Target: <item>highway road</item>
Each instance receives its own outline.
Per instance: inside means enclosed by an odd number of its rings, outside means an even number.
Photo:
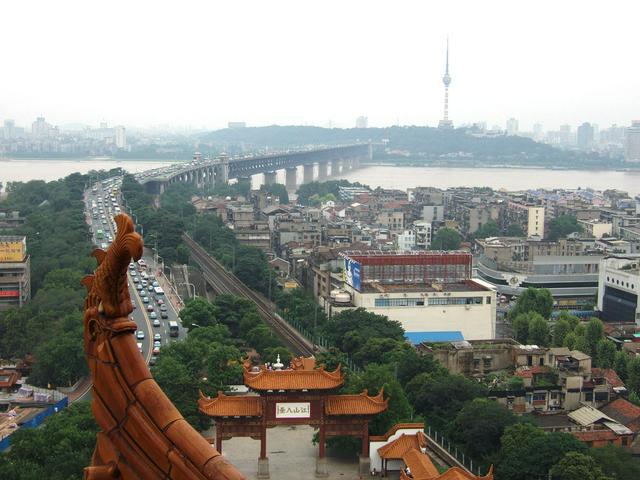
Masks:
[[[145,338],[136,340],[143,345],[141,349],[147,363],[154,363],[156,356],[160,355],[163,347],[172,342],[184,339],[186,335],[186,329],[182,328],[177,307],[170,299],[176,300],[176,295],[159,295],[154,292],[152,282],[160,280],[163,286],[169,285],[168,280],[155,278],[160,273],[155,266],[151,250],[145,248],[142,262],[134,264],[134,268],[129,268],[127,274],[130,294],[134,308],[131,317],[136,323],[139,331],[143,332]],[[110,179],[91,185],[84,193],[85,211],[85,218],[90,228],[93,243],[99,248],[107,249],[116,235],[116,227],[113,218],[117,214],[116,207],[120,208],[119,179]],[[178,323],[178,336],[170,336],[168,324],[173,321]],[[154,355],[154,337],[158,333],[160,345]],[[90,398],[90,387],[85,394],[79,396],[77,400]],[[161,311],[161,303],[166,306],[166,318],[162,318]],[[157,326],[153,327],[152,311],[158,319]],[[143,286],[143,279],[148,285]],[[118,191],[113,191],[114,185]],[[147,281],[142,277],[147,275]]]

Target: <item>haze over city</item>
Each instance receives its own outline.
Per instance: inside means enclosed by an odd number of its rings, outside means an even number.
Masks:
[[[540,121],[546,129],[589,121],[602,125],[629,125],[640,110],[634,31],[640,9],[636,2],[613,1],[604,9],[601,2],[451,2],[394,2],[392,9],[387,2],[230,2],[226,3],[190,2],[154,4],[113,1],[106,5],[72,2],[10,2],[1,7],[2,18],[8,19],[0,32],[5,65],[12,65],[0,79],[0,118],[11,118],[20,124],[30,124],[35,117],[45,115],[53,124],[78,123],[97,124],[102,120],[129,126],[168,124],[212,129],[225,127],[228,121],[243,121],[250,125],[289,124],[352,127],[357,116],[367,115],[370,127],[396,124],[436,126],[442,114],[442,76],[444,72],[446,37],[450,37],[450,116],[456,125],[481,121],[501,125],[511,116],[519,119],[522,130]]]

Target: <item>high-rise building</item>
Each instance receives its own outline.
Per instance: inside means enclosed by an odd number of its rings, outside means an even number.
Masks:
[[[543,128],[542,124],[536,122],[533,126],[533,139],[536,141],[542,141],[544,137]]]
[[[636,120],[632,122],[631,127],[627,128],[626,132],[625,145],[625,160],[628,162],[640,162],[640,120]]]
[[[44,117],[38,117],[35,122],[32,123],[32,135],[37,138],[43,138],[49,136],[49,130],[51,129],[51,125],[46,122]]]
[[[591,147],[593,143],[594,137],[594,128],[590,123],[586,122],[578,127],[577,132],[577,146],[580,148],[586,149]]]
[[[356,128],[368,128],[368,117],[364,116],[359,116],[356,120]]]
[[[451,121],[448,117],[448,92],[449,86],[451,82],[451,77],[449,73],[449,42],[447,37],[446,62],[446,66],[445,73],[443,77],[443,83],[445,88],[444,103],[444,112],[443,119],[439,123],[438,128],[442,128],[447,129],[453,128],[453,125]]]
[[[124,126],[116,126],[115,129],[115,143],[117,148],[122,149],[126,149],[127,145],[126,140],[126,130]]]
[[[5,121],[4,119],[3,133],[3,137],[6,139],[10,139],[15,138],[15,123],[13,120],[7,119]]]
[[[517,135],[518,133],[518,120],[514,118],[509,118],[506,123],[507,136],[508,135]]]

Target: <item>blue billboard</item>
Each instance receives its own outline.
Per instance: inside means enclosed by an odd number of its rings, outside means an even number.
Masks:
[[[360,263],[356,261],[349,258],[345,258],[345,280],[348,285],[359,291],[360,291],[361,287],[361,267]]]

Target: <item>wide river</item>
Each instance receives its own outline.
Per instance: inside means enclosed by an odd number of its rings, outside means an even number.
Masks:
[[[374,187],[405,189],[418,186],[431,186],[441,188],[464,186],[488,186],[495,189],[518,190],[541,188],[572,188],[617,189],[629,192],[633,196],[640,195],[640,171],[631,172],[607,170],[563,170],[512,168],[456,168],[434,167],[401,167],[382,165],[371,165],[339,175],[339,178],[355,181]],[[91,170],[110,169],[116,167],[121,167],[133,173],[174,163],[166,160],[107,160],[85,159],[55,159],[11,160],[1,159],[0,164],[0,182],[17,181],[28,181],[33,179],[54,180],[76,172],[85,173]],[[252,182],[255,188],[262,183],[262,175],[255,175]],[[284,183],[284,171],[278,171],[277,182]],[[302,172],[298,172],[298,181],[302,180]]]

